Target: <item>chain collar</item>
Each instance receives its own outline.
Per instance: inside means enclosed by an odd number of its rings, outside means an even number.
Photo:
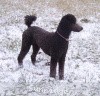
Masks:
[[[68,39],[67,39],[64,37],[59,33],[58,32],[57,30],[57,34],[64,39],[64,40],[68,42],[70,40]]]

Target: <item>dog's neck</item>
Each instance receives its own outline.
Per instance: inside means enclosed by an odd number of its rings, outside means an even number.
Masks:
[[[66,38],[63,36],[57,31],[56,33],[62,38],[66,41],[68,42],[69,40],[69,38]]]
[[[69,37],[71,33],[71,31],[67,29],[65,30],[64,28],[63,30],[59,28],[58,28],[56,32],[58,34],[63,38],[68,39],[69,39]]]

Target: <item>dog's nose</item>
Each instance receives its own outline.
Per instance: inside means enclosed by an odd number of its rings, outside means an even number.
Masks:
[[[83,30],[83,27],[80,27],[78,31],[79,32]]]
[[[81,27],[81,30],[83,30],[83,27]]]

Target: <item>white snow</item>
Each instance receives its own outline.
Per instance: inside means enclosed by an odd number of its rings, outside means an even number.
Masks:
[[[70,39],[68,52],[66,56],[65,69],[65,76],[64,80],[58,80],[58,75],[57,73],[57,78],[55,79],[49,77],[49,66],[44,65],[50,61],[50,57],[45,54],[40,50],[41,53],[37,55],[37,61],[35,66],[32,65],[30,58],[32,51],[31,49],[24,60],[24,67],[21,69],[17,70],[18,66],[17,59],[17,57],[20,51],[22,34],[23,32],[26,28],[23,21],[26,14],[24,11],[20,10],[16,10],[14,14],[13,10],[8,12],[7,13],[4,17],[3,14],[0,18],[0,96],[99,96],[100,94],[100,31],[99,33],[100,27],[100,20],[94,16],[91,16],[88,18],[91,22],[85,23],[80,22],[81,17],[80,19],[79,17],[79,23],[83,26],[84,30],[79,33],[76,33],[72,32]],[[49,31],[55,31],[59,22],[59,21],[62,16],[61,12],[54,8],[50,8],[50,9],[44,11],[44,14],[37,14],[38,18],[36,22],[33,25],[39,26]],[[15,4],[16,4],[20,1],[17,0]],[[34,10],[39,12],[39,9]],[[98,15],[100,15],[99,12]]]

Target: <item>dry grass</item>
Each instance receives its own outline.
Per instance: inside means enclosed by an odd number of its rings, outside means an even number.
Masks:
[[[93,0],[68,0],[65,2],[58,1],[57,3],[59,8],[65,11],[66,12],[74,13],[75,15],[80,16],[94,15],[98,14],[96,13],[100,11],[98,7],[100,3],[98,5],[98,2]]]
[[[15,1],[11,0],[0,0],[0,3],[3,8],[2,9],[0,13],[3,12],[4,14],[9,11],[11,10],[13,11],[18,10],[22,10],[27,13],[29,14],[30,12],[32,15],[32,11],[34,14],[34,10],[39,10],[36,8],[39,8],[40,13],[42,10],[42,13],[45,9],[46,7],[46,10],[52,7],[54,7],[60,10],[61,12],[62,10],[62,14],[68,13],[72,13],[80,17],[82,16],[93,15],[97,15],[98,12],[100,12],[100,6],[99,8],[100,2],[99,0],[47,0],[49,1],[45,0],[15,0],[17,1],[13,0]]]

